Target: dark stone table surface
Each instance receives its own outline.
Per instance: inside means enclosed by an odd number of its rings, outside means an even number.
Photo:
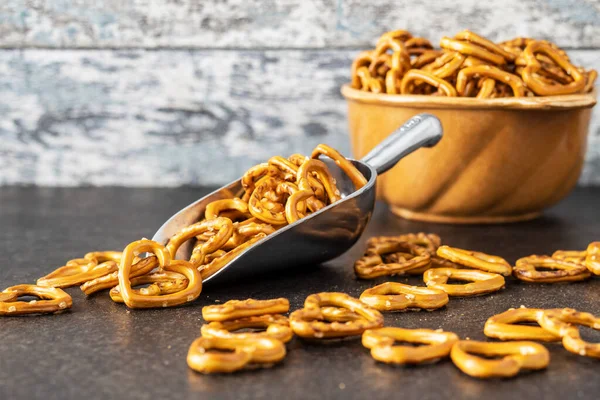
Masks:
[[[246,371],[229,376],[203,376],[188,369],[185,359],[189,345],[199,334],[202,306],[232,299],[288,297],[294,310],[300,307],[308,294],[324,291],[341,291],[357,297],[365,289],[385,280],[356,281],[351,267],[369,236],[423,231],[436,232],[450,245],[503,255],[511,262],[524,255],[550,253],[556,249],[583,249],[592,240],[600,240],[600,189],[579,189],[536,221],[502,226],[456,226],[411,222],[394,218],[383,204],[379,204],[363,240],[345,255],[327,264],[215,287],[207,284],[200,298],[189,306],[171,309],[131,310],[112,302],[105,293],[86,298],[77,288],[67,289],[74,297],[74,308],[60,315],[0,318],[0,399],[245,399],[250,398],[297,399],[337,398],[402,399],[551,399],[600,398],[600,361],[568,353],[558,344],[548,345],[552,360],[546,371],[523,374],[514,379],[481,381],[464,375],[449,361],[418,367],[393,367],[375,362],[357,340],[326,343],[311,343],[296,339],[288,344],[288,354],[283,363],[270,369]],[[32,282],[61,264],[90,250],[121,249],[132,240],[151,236],[169,215],[205,193],[208,189],[141,189],[105,188],[56,189],[0,187],[0,249],[2,256],[0,287]],[[386,325],[413,328],[442,328],[473,339],[484,339],[483,324],[488,317],[512,307],[573,307],[600,315],[600,279],[596,278],[579,284],[531,285],[508,279],[505,290],[488,296],[451,300],[447,307],[438,311],[385,314]],[[599,333],[582,329],[584,338],[600,341]],[[421,278],[407,280],[417,285]],[[405,283],[407,278],[391,278]]]

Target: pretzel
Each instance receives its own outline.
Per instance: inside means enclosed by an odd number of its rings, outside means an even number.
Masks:
[[[434,49],[431,43],[428,39],[419,37],[414,37],[403,42],[406,48],[409,55],[414,55],[421,54],[429,50]]]
[[[7,288],[0,293],[0,316],[14,316],[32,314],[37,314],[56,313],[72,307],[72,297],[59,288],[38,286],[36,285],[22,284]],[[35,296],[41,300],[21,301],[17,301],[20,296]]]
[[[377,328],[383,326],[383,317],[380,312],[368,306],[357,299],[351,297],[346,294],[333,292],[329,293],[325,292],[311,295],[306,298],[303,309],[294,311],[290,316],[290,324],[295,334],[304,338],[314,338],[318,339],[329,338],[339,338],[343,337],[361,335],[365,330]],[[328,322],[320,308],[325,306],[331,306],[345,308],[358,314],[363,318],[349,321],[343,323],[337,322]]]
[[[516,265],[513,269],[513,273],[515,277],[526,282],[541,283],[571,282],[584,280],[590,278],[590,273],[584,265],[551,258],[553,257],[533,255],[517,260]],[[537,271],[539,267],[552,269],[552,271]]]
[[[582,251],[570,250],[557,250],[552,254],[552,258],[578,264],[585,264],[585,260],[587,255],[587,250]]]
[[[299,189],[289,197],[285,207],[285,217],[288,224],[291,224],[304,217],[302,216],[298,210],[304,208],[303,203],[311,198],[315,193],[311,190],[299,190]]]
[[[583,93],[587,93],[592,91],[594,89],[594,85],[596,80],[598,76],[598,74],[596,70],[591,69],[587,71],[583,72],[585,78],[585,82],[586,82],[583,90],[582,91]]]
[[[442,51],[436,50],[426,50],[417,57],[411,61],[411,67],[416,69],[421,68],[433,62],[437,58],[444,54]]]
[[[205,219],[209,220],[214,219],[218,217],[225,211],[237,211],[240,215],[248,217],[249,216],[248,207],[247,203],[238,198],[231,199],[227,199],[217,200],[210,203],[206,206],[205,213]]]
[[[267,191],[275,191],[279,181],[270,177],[257,184],[257,185],[250,197],[248,204],[250,213],[256,218],[267,223],[274,225],[282,225],[286,223],[285,212],[269,210],[262,202],[263,197]]]
[[[197,236],[207,232],[218,231],[213,235],[200,247],[200,251],[194,252],[190,261],[192,265],[197,266],[203,263],[204,256],[218,250],[226,244],[233,234],[233,224],[230,219],[221,217],[213,217],[186,227],[171,237],[168,242],[166,248],[169,252],[172,258],[174,259],[180,246],[187,241]]]
[[[357,313],[345,308],[333,307],[321,307],[321,312],[325,320],[331,322],[342,322],[355,321],[361,319],[365,319],[361,315]]]
[[[286,350],[284,345],[281,341],[267,337],[253,338],[239,338],[199,337],[192,344],[188,352],[187,359],[188,366],[195,371],[208,374],[211,373],[228,373],[240,370],[251,364],[263,366],[269,366],[282,360],[286,354]],[[218,352],[212,352],[208,350],[222,350]],[[232,353],[222,351],[234,351]]]
[[[192,264],[184,260],[171,260],[171,254],[165,247],[158,243],[147,239],[143,239],[131,243],[124,249],[118,273],[119,283],[119,290],[125,304],[130,308],[147,308],[176,306],[195,300],[199,295],[202,289],[202,280],[198,271]],[[145,252],[151,252],[155,254],[159,263],[159,271],[170,271],[179,273],[185,276],[189,281],[187,287],[183,290],[173,293],[165,295],[142,295],[133,291],[130,277],[132,266],[132,262],[135,255]]]
[[[244,194],[242,200],[247,202],[249,199],[256,186],[256,182],[261,178],[266,177],[278,177],[281,173],[279,169],[267,163],[262,163],[251,168],[243,175],[240,181],[242,186],[244,190]]]
[[[525,86],[519,77],[495,67],[487,65],[480,66],[474,66],[461,69],[458,73],[456,83],[456,90],[461,96],[464,95],[467,81],[474,76],[487,77],[508,84],[511,88],[515,97],[523,97],[525,93]]]
[[[81,284],[87,281],[101,277],[117,270],[118,267],[116,262],[120,259],[122,253],[114,251],[100,251],[87,253],[83,258],[68,261],[65,266],[60,267],[49,274],[37,280],[37,286],[64,288]]]
[[[394,282],[387,282],[366,290],[361,294],[360,299],[362,302],[380,311],[394,311],[405,310],[409,308],[416,308],[430,310],[440,308],[447,304],[449,300],[448,296],[444,291],[430,288],[412,286]]]
[[[505,281],[504,277],[498,274],[476,270],[471,270],[448,268],[437,268],[426,270],[422,278],[428,287],[445,291],[450,296],[459,296],[463,297],[481,295],[497,291],[504,287]],[[473,282],[464,285],[450,284],[445,283],[450,279],[462,280]]]
[[[500,46],[480,36],[475,33],[468,30],[465,30],[455,35],[454,38],[458,40],[463,40],[477,45],[492,53],[497,54],[501,56],[507,61],[513,61],[516,59],[515,54],[506,50]]]
[[[527,64],[524,69],[522,75],[524,81],[531,90],[539,95],[559,95],[576,93],[584,89],[586,83],[583,75],[566,59],[560,55],[560,53],[546,43],[539,41],[532,41],[523,51],[523,56]],[[548,85],[539,81],[534,75],[543,67],[535,56],[540,53],[545,55],[564,70],[572,79],[572,82],[566,84]]]
[[[138,289],[133,289],[133,292],[140,295],[155,296],[175,293],[185,289],[189,283],[188,279],[183,275],[179,273],[168,271],[162,271],[129,279],[132,287],[150,284],[149,286]],[[123,299],[121,295],[119,286],[115,286],[110,290],[109,295],[114,302],[123,303]]]
[[[437,250],[437,255],[445,259],[464,266],[498,274],[506,276],[510,276],[512,273],[512,269],[509,263],[503,258],[476,251],[465,250],[444,245],[439,247]]]
[[[427,65],[423,70],[430,72],[435,76],[439,78],[447,78],[455,74],[461,66],[465,60],[465,57],[461,54],[457,52],[447,52],[438,57],[435,61]]]
[[[332,159],[336,164],[351,180],[357,190],[363,187],[367,184],[367,181],[363,174],[356,168],[352,162],[348,160],[337,151],[329,146],[320,143],[317,147],[315,147],[311,154],[311,159],[318,159],[320,155],[324,155]]]
[[[392,52],[392,69],[404,72],[410,69],[410,55],[403,41],[396,38],[388,37],[384,35],[378,41],[373,54],[376,57],[381,55],[391,50]],[[394,56],[396,57],[396,61],[394,61]]]
[[[542,345],[534,342],[524,341],[494,343],[466,340],[462,340],[455,343],[452,348],[450,354],[452,361],[461,371],[470,376],[478,378],[512,377],[518,374],[521,369],[528,369],[537,370],[546,368],[550,360],[550,356],[548,350]],[[487,357],[501,357],[503,358],[491,360],[487,358],[479,357],[473,354],[478,354]]]
[[[560,337],[540,327],[524,325],[516,325],[520,322],[538,322],[545,310],[541,309],[519,308],[516,309],[512,308],[500,314],[494,315],[487,320],[484,326],[484,334],[489,337],[504,340],[531,340],[549,342],[559,341]]]
[[[589,271],[596,275],[600,275],[600,242],[593,242],[588,245],[587,250],[585,261],[586,266]]]
[[[403,76],[401,83],[401,94],[410,94],[414,90],[413,85],[415,81],[422,81],[438,89],[439,92],[444,95],[450,97],[456,97],[457,93],[454,87],[448,82],[428,72],[422,70],[412,69]]]
[[[362,89],[362,80],[359,76],[358,71],[366,67],[368,72],[368,66],[372,63],[374,59],[372,51],[364,51],[357,56],[354,60],[352,64],[351,71],[352,81],[351,86],[356,89]]]
[[[411,270],[426,267],[431,264],[431,259],[426,250],[416,245],[406,242],[382,242],[368,248],[364,256],[355,262],[354,266],[355,274],[362,279],[372,279],[380,276],[395,275],[401,275]],[[384,264],[382,258],[383,254],[399,252],[397,251],[405,251],[411,253],[414,257],[401,263],[396,263]]]
[[[396,40],[401,42],[405,42],[409,40],[413,37],[411,33],[409,31],[405,30],[394,30],[392,31],[388,31],[381,35],[378,41],[378,43],[387,40],[391,39]]]
[[[246,317],[258,316],[268,314],[280,314],[289,312],[289,301],[284,298],[276,298],[278,299],[260,300],[251,299],[243,300],[231,300],[221,305],[216,305],[206,306],[202,308],[202,315],[205,320],[210,322],[215,321],[220,322],[239,319]]]
[[[440,47],[444,49],[458,52],[465,55],[470,55],[491,63],[495,65],[501,65],[506,64],[506,60],[503,55],[497,54],[488,50],[480,45],[464,41],[443,37],[440,42]]]
[[[569,308],[563,309],[545,310],[542,314],[539,320],[540,325],[549,332],[562,338],[562,343],[566,350],[573,353],[594,358],[600,358],[600,343],[590,343],[582,340],[579,331],[578,325],[586,326],[596,330],[600,330],[600,318],[588,313],[582,312]]]
[[[451,332],[444,332],[440,330],[418,329],[405,329],[393,327],[386,327],[364,331],[362,337],[362,342],[363,346],[371,350],[371,356],[378,361],[390,364],[418,364],[447,357],[451,351],[452,347],[459,339],[457,335]],[[396,341],[420,344],[425,345],[416,347],[409,346],[393,345]]]
[[[118,270],[107,275],[86,282],[79,287],[88,296],[99,291],[112,288],[119,283],[118,278]],[[152,256],[140,260],[132,266],[130,276],[130,278],[135,278],[147,274],[159,265],[156,256]]]
[[[478,85],[480,89],[476,96],[478,98],[490,98],[494,94],[494,90],[496,85],[496,81],[494,79],[490,78],[484,78],[479,80]]]
[[[199,272],[200,271],[202,279],[206,279],[213,275],[224,267],[257,242],[267,236],[263,233],[260,233],[255,236],[247,241],[224,254],[213,259],[207,264],[202,265],[198,267]]]
[[[371,75],[367,67],[361,67],[357,69],[356,75],[359,79],[361,88],[366,91],[370,91],[374,93],[378,93],[382,92],[382,86],[380,81],[372,76]]]
[[[303,163],[310,157],[307,157],[301,154],[296,153],[291,155],[288,158],[288,160],[298,167]]]
[[[253,316],[220,322],[214,321],[201,327],[201,333],[203,337],[210,337],[229,338],[233,337],[242,339],[249,338],[269,337],[287,343],[292,339],[293,333],[290,327],[288,318],[281,315],[261,315],[259,316]],[[265,329],[265,332],[254,332],[234,333],[233,330],[248,329]]]

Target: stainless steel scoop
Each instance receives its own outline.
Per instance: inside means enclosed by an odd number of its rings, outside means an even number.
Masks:
[[[377,175],[382,174],[395,165],[399,160],[421,147],[433,147],[442,137],[442,127],[440,122],[435,116],[428,114],[419,114],[408,121],[400,128],[385,139],[360,161],[351,160],[369,182],[357,191],[352,182],[337,166],[334,162],[325,157],[321,158],[328,166],[337,183],[342,199],[292,224],[286,226],[269,235],[244,251],[219,271],[205,281],[220,280],[227,274],[227,280],[261,274],[269,270],[321,263],[339,256],[355,244],[367,225],[374,209],[376,194],[375,188]],[[239,179],[226,186],[198,200],[172,216],[154,235],[153,240],[165,244],[170,237],[185,227],[201,220],[204,216],[206,206],[213,201],[232,197],[234,193],[239,193],[242,188]],[[182,259],[189,259],[192,249],[192,243],[186,243],[179,250],[175,258]]]

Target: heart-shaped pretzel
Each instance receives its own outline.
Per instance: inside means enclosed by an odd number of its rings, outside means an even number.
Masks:
[[[284,211],[282,210],[277,210],[269,206],[267,201],[264,201],[266,193],[270,191],[276,192],[277,185],[282,181],[271,177],[266,177],[257,182],[256,186],[249,199],[248,206],[250,212],[252,216],[264,222],[274,225],[282,225],[287,223]]]
[[[562,338],[562,342],[565,349],[575,354],[596,358],[600,358],[600,343],[590,343],[583,340],[580,335],[578,325],[586,326],[596,330],[600,330],[600,318],[589,313],[579,312],[573,309],[565,308],[566,309],[545,310],[539,320],[540,325],[549,332]]]
[[[363,346],[371,350],[371,356],[378,361],[390,364],[418,364],[443,358],[448,356],[454,344],[459,341],[459,337],[455,334],[451,332],[445,332],[441,330],[417,329],[406,329],[394,327],[385,327],[365,331],[362,336],[362,342]],[[423,344],[423,346],[414,347],[410,346],[394,345],[395,341],[419,344]]]
[[[87,253],[83,258],[71,260],[51,273],[37,280],[37,286],[64,288],[81,284],[88,281],[110,274],[118,269],[117,262],[120,260],[121,252],[113,251],[99,251]]]
[[[579,281],[588,279],[591,275],[585,265],[565,261],[546,256],[533,255],[518,259],[513,270],[514,277],[527,282],[538,283],[547,283],[568,282]],[[536,268],[544,268],[553,269],[550,271],[540,271]]]
[[[398,311],[413,308],[432,310],[442,307],[448,303],[449,299],[448,294],[441,290],[424,287],[417,287],[395,282],[386,282],[366,290],[361,294],[360,299],[362,302],[380,311]]]
[[[427,286],[433,288],[445,291],[450,296],[458,296],[463,297],[481,295],[497,291],[504,287],[505,283],[505,279],[502,275],[476,270],[459,269],[449,268],[434,268],[424,272],[423,279]],[[447,284],[449,279],[471,281],[472,283],[462,285],[454,284]]]
[[[215,321],[206,324],[201,327],[201,333],[203,337],[235,338],[251,338],[268,337],[279,340],[285,343],[290,341],[293,337],[293,333],[290,327],[288,318],[277,314],[275,315],[269,315],[251,316],[233,320],[229,320],[221,322]],[[233,332],[241,329],[264,329],[264,332],[245,332],[239,333]]]
[[[377,328],[383,326],[383,317],[380,312],[368,306],[357,299],[353,298],[346,294],[342,293],[325,293],[314,294],[307,297],[304,304],[304,308],[293,312],[290,316],[290,324],[295,334],[304,338],[313,338],[317,339],[330,338],[337,338],[351,336],[361,335],[365,330]],[[343,323],[327,321],[321,310],[323,306],[329,306],[345,308],[358,314],[363,318],[349,321]]]
[[[154,296],[170,294],[182,291],[188,286],[189,282],[187,278],[182,274],[170,271],[162,271],[129,279],[132,287],[144,285],[150,285],[139,289],[132,289],[136,294],[150,296]],[[123,303],[123,299],[121,295],[119,286],[115,286],[110,290],[109,295],[114,302]]]
[[[115,271],[107,275],[86,282],[79,287],[86,295],[90,295],[99,291],[112,288],[118,285],[118,271]],[[130,278],[134,278],[147,274],[158,266],[158,259],[154,256],[144,258],[133,264],[131,269]]]
[[[289,300],[284,298],[276,298],[278,299],[258,300],[253,299],[239,300],[231,300],[221,305],[216,305],[206,306],[202,308],[202,315],[205,320],[210,322],[215,321],[220,322],[248,317],[265,315],[266,314],[281,314],[289,312]]]
[[[0,293],[0,316],[13,316],[31,314],[53,313],[65,310],[72,307],[72,297],[59,288],[23,284],[10,287]],[[17,301],[20,296],[35,296],[41,300],[21,301]]]
[[[453,345],[450,355],[453,362],[462,372],[473,377],[479,378],[512,377],[518,374],[521,369],[528,369],[537,370],[546,368],[550,360],[549,351],[542,345],[534,342],[526,341],[504,342],[497,343],[462,340]],[[491,359],[480,357],[473,354],[482,355],[486,357],[503,357],[499,359]]]
[[[364,256],[357,260],[354,265],[355,274],[362,279],[373,279],[380,276],[395,275],[401,275],[412,270],[424,268],[430,266],[431,262],[431,258],[426,249],[408,242],[394,241],[374,242],[367,249]],[[406,259],[402,262],[398,263],[384,263],[382,257],[386,254],[397,252],[403,252],[411,254],[412,258]]]
[[[183,260],[172,260],[170,252],[162,245],[156,242],[146,239],[142,239],[131,243],[124,249],[118,273],[119,281],[119,290],[125,304],[131,308],[148,308],[177,306],[194,300],[200,295],[202,288],[202,279],[197,268],[187,261]],[[185,276],[188,280],[188,284],[186,288],[177,292],[165,295],[142,295],[133,291],[130,279],[133,258],[137,255],[145,252],[150,252],[157,256],[159,264],[159,271],[170,271],[179,273]]]
[[[531,340],[549,342],[559,341],[560,337],[540,327],[524,325],[518,325],[519,322],[538,322],[545,310],[541,309],[520,308],[514,309],[514,308],[488,318],[484,326],[484,334],[489,337],[504,340]]]
[[[489,272],[500,274],[504,276],[510,276],[512,273],[512,267],[506,260],[498,256],[490,255],[482,252],[466,250],[443,245],[437,249],[437,255],[443,258],[460,265]]]

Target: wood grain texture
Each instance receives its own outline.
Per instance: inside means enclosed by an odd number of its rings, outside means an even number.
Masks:
[[[464,0],[453,2],[434,0],[409,1],[309,0],[160,0],[3,0],[0,5],[0,46],[8,47],[95,48],[101,47],[120,48],[186,47],[197,48],[305,48],[364,47],[385,30],[405,28],[436,41],[444,34],[450,35],[467,27],[493,39],[506,39],[516,36],[529,36],[553,40],[569,48],[600,48],[600,3],[596,0]]]
[[[0,60],[0,184],[30,184],[70,186],[90,184],[97,185],[170,186],[185,184],[223,184],[238,177],[246,168],[275,154],[307,152],[320,142],[330,143],[348,155],[349,151],[345,102],[339,93],[340,86],[348,81],[349,65],[357,52],[353,50],[220,51],[126,50],[122,51],[4,50]],[[595,111],[591,130],[587,163],[581,180],[581,184],[600,184],[600,111]],[[600,69],[600,51],[570,51],[575,63]]]

